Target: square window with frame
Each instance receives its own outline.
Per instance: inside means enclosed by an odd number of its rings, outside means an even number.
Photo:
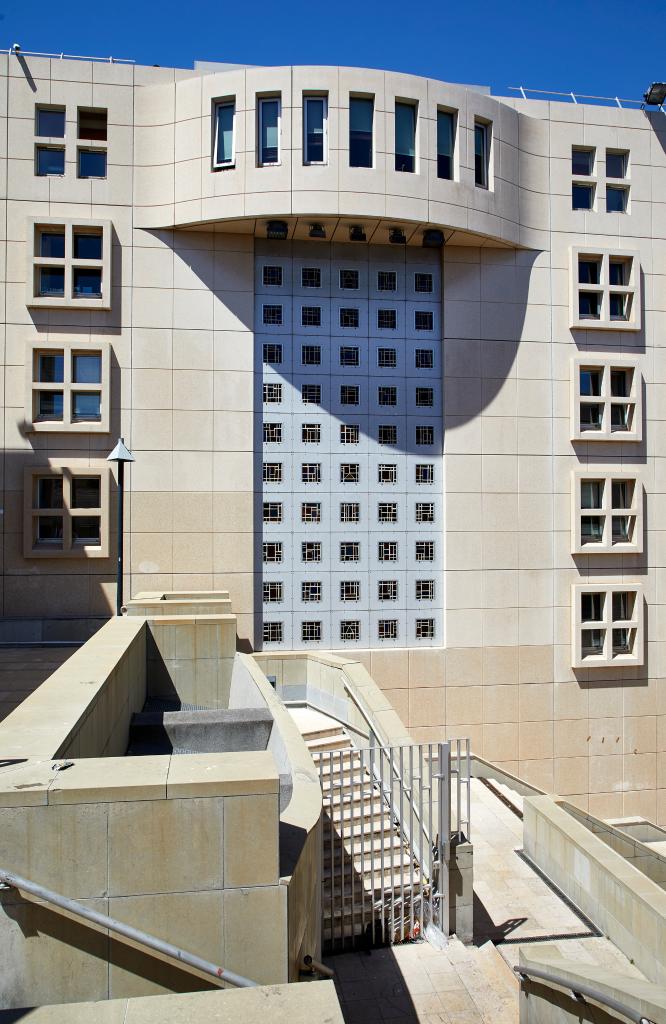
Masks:
[[[590,177],[594,174],[595,148],[572,146],[571,165],[571,172],[574,177]]]
[[[378,464],[378,483],[383,484],[393,484],[397,483],[397,464]]]
[[[394,348],[379,347],[377,351],[377,364],[379,368],[397,368],[397,350]]]
[[[282,287],[283,283],[283,268],[279,265],[264,265],[262,269],[262,279],[264,287]]]
[[[339,286],[341,290],[359,290],[359,271],[356,269],[348,268],[344,268],[339,270]]]
[[[109,550],[109,504],[110,472],[108,464],[101,461],[61,464],[52,459],[51,465],[26,469],[24,473],[24,557],[29,558],[107,558]]]
[[[66,118],[66,111],[64,106],[60,107],[52,106],[42,106],[38,105],[35,109],[35,135],[39,137],[56,138],[65,138]]]
[[[301,505],[301,521],[305,523],[321,523],[321,503],[317,502],[303,502]]]
[[[397,561],[398,557],[398,543],[395,541],[378,541],[378,561],[382,562],[389,561]]]
[[[636,359],[626,356],[609,356],[594,353],[593,360],[587,361],[587,356],[574,357],[571,364],[571,440],[626,441],[636,441],[642,438],[642,383]]]
[[[301,481],[304,483],[321,483],[321,464],[317,463],[303,463],[301,466]]]
[[[391,424],[378,425],[378,443],[381,445],[396,446],[398,442],[397,433],[397,425]]]
[[[262,321],[265,326],[283,326],[283,306],[280,304],[263,304],[262,315]]]
[[[268,643],[279,643],[283,642],[283,623],[271,621],[263,623],[263,642]]]
[[[35,174],[38,176],[64,176],[65,170],[65,149],[61,147],[38,145],[35,148]]]
[[[431,580],[415,580],[415,597],[416,601],[435,600],[435,580],[429,579]]]
[[[321,385],[309,384],[303,384],[301,387],[301,399],[303,404],[321,404]]]
[[[592,184],[585,184],[573,182],[572,187],[572,209],[575,211],[590,211],[594,210],[595,192],[596,186]]]
[[[356,502],[344,502],[340,504],[340,522],[348,523],[352,522],[357,524],[360,520],[360,503]]]
[[[416,407],[423,408],[427,407],[430,408],[434,406],[434,389],[429,387],[416,387],[415,392],[415,403]]]
[[[268,343],[263,343],[263,363],[271,365],[281,365],[283,360],[283,348],[282,344]]]
[[[340,562],[358,562],[360,559],[360,543],[356,541],[340,541],[339,554]]]
[[[320,642],[322,638],[322,625],[321,621],[305,621],[301,623],[301,638],[302,642]]]
[[[605,668],[615,665],[642,665],[644,661],[644,611],[643,584],[620,580],[610,580],[606,577],[599,581],[592,580],[583,584],[572,584],[571,596],[572,618],[572,668]]]
[[[301,584],[301,601],[304,603],[316,603],[321,602],[322,596],[322,586],[321,581],[303,581]]]
[[[607,185],[606,192],[606,211],[610,213],[626,213],[628,208],[629,191],[628,187],[613,186]]]
[[[414,275],[414,289],[416,293],[433,293],[433,274],[426,272],[416,272]]]
[[[301,437],[302,443],[312,443],[319,444],[321,440],[321,425],[318,423],[303,423],[301,426]]]
[[[262,466],[262,477],[264,483],[282,483],[283,476],[282,469],[282,463],[268,462],[264,462]]]
[[[315,345],[302,345],[301,350],[301,361],[302,365],[306,365],[317,366],[321,365],[321,346]]]
[[[342,463],[340,466],[340,483],[359,483],[360,479],[360,465],[351,463]]]
[[[398,597],[398,581],[394,580],[380,580],[378,583],[378,602],[397,601]]]
[[[606,178],[619,179],[624,179],[627,177],[629,156],[629,151],[606,149]]]
[[[26,384],[25,417],[28,430],[33,432],[48,431],[63,431],[108,432],[110,413],[110,346],[104,342],[97,347],[82,352],[73,342],[64,341],[61,345],[49,343],[36,347],[28,344],[26,352]]]
[[[415,507],[415,522],[420,523],[434,523],[435,519],[435,509],[434,502],[416,502]]]
[[[417,464],[415,467],[415,483],[418,485],[430,485],[434,483],[434,464]]]
[[[77,135],[78,139],[90,141],[107,141],[108,127],[108,114],[106,108],[86,108],[78,107],[78,130]]]
[[[377,390],[378,400],[378,405],[385,407],[395,407],[397,404],[397,386],[379,386]]]
[[[283,520],[283,507],[281,502],[263,502],[263,523],[281,523]]]
[[[435,621],[431,618],[417,618],[415,624],[415,633],[416,639],[433,639],[435,635]]]
[[[106,179],[107,175],[107,151],[84,148],[77,149],[77,175],[79,179]]]
[[[385,292],[395,292],[397,289],[397,273],[394,271],[377,271],[377,290]]]
[[[415,442],[417,446],[434,446],[434,426],[430,425],[417,425],[415,428]]]
[[[340,444],[353,444],[355,445],[360,443],[360,426],[356,425],[340,424]]]
[[[397,639],[398,633],[398,624],[396,619],[379,619],[377,627],[377,635],[379,640],[393,640]]]
[[[271,542],[266,541],[262,543],[262,559],[264,564],[278,564],[282,562],[283,558],[283,547],[282,542],[270,541]]]
[[[360,641],[360,621],[356,620],[340,620],[340,641]]]
[[[347,366],[358,367],[360,364],[360,352],[358,347],[341,346],[339,350],[339,360],[340,366]]]
[[[415,349],[415,369],[432,369],[434,366],[434,353],[432,349]]]
[[[342,385],[340,388],[340,405],[355,406],[359,405],[360,397],[360,388],[356,385]]]
[[[356,602],[360,600],[360,581],[356,580],[350,581],[340,581],[340,600],[343,602]]]
[[[306,541],[301,543],[301,562],[321,562],[322,548],[321,542]]]
[[[322,319],[322,311],[320,306],[301,306],[301,325],[304,327],[321,327]]]
[[[415,541],[415,561],[434,561],[435,549],[434,541]]]
[[[280,581],[265,581],[263,584],[263,603],[279,603],[283,601],[283,583]]]
[[[377,329],[382,330],[397,330],[397,309],[377,309]]]
[[[641,326],[641,304],[640,267],[638,253],[614,249],[598,249],[594,254],[579,247],[572,247],[570,251],[571,276],[570,291],[570,327],[575,328],[585,328],[625,330],[639,330]]]
[[[341,307],[339,311],[339,324],[341,328],[346,328],[357,329],[359,326],[359,309],[355,307]]]
[[[321,268],[317,267],[303,267],[301,270],[301,284],[302,288],[321,288]]]
[[[397,503],[391,502],[379,502],[377,508],[377,514],[378,522],[384,523],[389,522],[394,523],[398,521],[398,508]]]
[[[432,311],[415,310],[414,315],[414,329],[417,331],[433,331],[434,327],[434,315]]]
[[[282,401],[282,383],[264,383],[262,390],[264,404],[280,404]]]

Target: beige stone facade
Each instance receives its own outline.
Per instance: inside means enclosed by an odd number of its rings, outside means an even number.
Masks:
[[[441,366],[440,447],[435,475],[435,614],[428,616],[407,597],[380,638],[375,592],[358,615],[333,605],[339,565],[303,572],[295,553],[285,583],[295,646],[342,647],[364,662],[416,740],[470,734],[475,752],[601,816],[636,814],[666,822],[662,527],[666,483],[663,439],[666,213],[661,182],[666,168],[664,115],[602,106],[503,99],[454,85],[373,70],[317,67],[179,70],[13,56],[0,56],[3,197],[4,427],[2,616],[7,620],[107,617],[115,600],[114,489],[94,474],[120,434],[137,457],[127,476],[125,591],[228,589],[244,645],[260,651],[265,619],[288,620],[263,608],[262,521],[262,344],[272,332],[257,323],[257,272],[284,245],[285,260],[316,266],[342,261],[358,245],[360,264],[405,267],[428,257],[442,272],[435,331]],[[350,99],[373,97],[371,167],[350,166]],[[304,96],[326,98],[324,160],[304,162]],[[400,523],[385,537],[399,548],[398,594],[413,586],[415,523]],[[397,105],[414,111],[413,170],[395,170]],[[214,158],[216,103],[233,104],[233,144],[228,162]],[[284,536],[301,549],[300,480],[282,497]],[[455,113],[450,178],[440,176],[439,114]],[[323,402],[321,423],[361,423],[361,436],[372,436],[372,411],[343,415]],[[321,581],[324,595],[317,615],[291,598],[303,581]],[[342,482],[334,475],[322,507],[331,544],[351,540],[329,519]],[[370,517],[379,494],[362,476],[374,455],[370,448],[355,461],[361,466],[360,506]],[[106,175],[81,176],[83,150],[106,154]],[[265,100],[278,99],[277,136],[260,135]],[[396,463],[411,475],[420,460],[399,435]],[[354,579],[376,589],[381,567],[369,561]],[[415,487],[400,484],[399,515],[410,516]],[[287,239],[266,244],[269,221],[285,222]],[[475,165],[476,128],[484,128],[486,168]],[[321,623],[320,641],[304,640],[303,616]],[[587,189],[590,209],[572,209],[572,188]],[[443,231],[444,248],[423,249],[425,232]],[[360,537],[374,559],[376,528],[364,525]],[[332,354],[340,341],[331,327],[320,345]],[[325,456],[337,474],[340,452],[330,445]],[[369,388],[380,382],[377,368],[364,371]],[[317,376],[338,382],[331,362]],[[351,242],[350,229],[361,227],[366,242]],[[416,383],[405,371],[399,386]]]

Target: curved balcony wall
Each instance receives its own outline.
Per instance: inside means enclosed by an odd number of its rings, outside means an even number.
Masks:
[[[538,121],[518,112],[509,103],[464,87],[408,75],[366,69],[319,67],[278,67],[222,71],[140,89],[136,95],[135,162],[135,224],[143,228],[164,228],[226,221],[230,230],[255,230],[247,221],[276,217],[331,219],[329,238],[347,241],[349,221],[374,222],[372,241],[385,241],[387,222],[444,228],[485,237],[495,244],[540,246],[540,230],[547,226],[546,188],[537,189],[541,178],[547,179],[547,137]],[[349,167],[349,95],[374,96],[374,167]],[[324,93],[328,100],[328,153],[325,165],[303,165],[303,97]],[[259,166],[257,156],[257,101],[263,96],[281,97],[281,145],[278,165]],[[404,100],[418,104],[415,173],[395,171],[395,100]],[[231,99],[236,103],[234,166],[213,170],[214,102]],[[454,181],[437,177],[437,108],[458,111]],[[489,189],[474,184],[474,118],[492,123]],[[412,240],[422,241],[417,229]]]

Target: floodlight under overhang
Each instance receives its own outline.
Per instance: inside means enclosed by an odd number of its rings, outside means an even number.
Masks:
[[[268,221],[266,228],[266,236],[268,239],[279,240],[286,240],[288,235],[288,224],[286,221],[278,220]]]
[[[406,237],[404,231],[400,228],[389,228],[389,242],[393,244],[406,244]]]
[[[326,239],[326,232],[324,227],[320,224],[315,223],[310,225],[309,230],[309,237],[316,239]]]
[[[366,235],[363,226],[359,225],[355,225],[350,227],[350,240],[356,242],[366,242]]]
[[[643,98],[645,103],[649,105],[662,106],[666,98],[666,83],[662,82],[655,82],[650,85]]]
[[[422,245],[427,248],[441,248],[444,244],[444,236],[442,231],[438,229],[427,229],[424,231]]]

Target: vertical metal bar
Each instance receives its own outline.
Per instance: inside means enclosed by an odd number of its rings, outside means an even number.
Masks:
[[[415,808],[414,799],[414,748],[411,744],[408,755],[410,786],[410,817],[409,822],[410,844],[410,881],[409,885],[410,895],[410,906],[409,929],[410,938],[414,936],[414,926],[415,922],[414,917],[415,891],[414,862],[416,851],[414,840],[414,812]]]
[[[459,736],[456,741],[457,782],[456,793],[456,822],[459,842],[462,838],[461,820],[462,800],[462,748],[461,739]]]
[[[335,909],[334,886],[334,813],[333,782],[333,774],[334,752],[330,749],[329,754],[329,804],[330,811],[329,820],[330,824],[329,843],[329,861],[330,911],[330,944],[331,952],[334,952],[335,944],[335,936],[334,921]]]
[[[364,936],[366,927],[366,906],[365,883],[365,823],[366,819],[365,808],[365,793],[366,777],[364,751],[360,750],[360,779],[359,802],[359,821],[360,851],[361,906],[361,931]],[[350,812],[353,817],[353,808]]]
[[[420,853],[419,857],[420,887],[420,930],[422,935],[425,929],[425,914],[423,878],[427,871],[426,861],[424,855],[424,840],[426,836],[430,834],[429,829],[425,829],[424,808],[423,800],[425,772],[424,763],[424,749],[423,744],[419,744],[419,789],[418,802],[420,827],[419,832],[419,847]]]
[[[393,811],[394,761],[394,748],[390,746],[389,752],[388,777],[389,775],[388,792],[389,847],[391,888],[390,903],[390,944],[393,945],[395,934],[395,912],[396,890],[395,861],[397,854],[395,848],[395,829],[393,823],[394,818]]]
[[[400,915],[400,938],[402,942],[405,938],[405,919],[406,915],[405,898],[405,874],[406,868],[404,862],[404,804],[403,800],[405,783],[404,772],[404,749],[401,745],[399,748],[399,784],[400,788],[399,811],[401,838],[401,849],[403,852],[401,856],[400,875],[401,908]]]
[[[385,873],[385,810],[384,787],[384,757],[382,748],[380,746],[379,753],[379,807],[381,827],[380,842],[380,856],[381,860],[380,867],[381,899],[381,916],[382,942],[385,943],[386,939],[386,934]]]
[[[345,885],[345,856],[344,833],[344,818],[343,813],[341,813],[340,822],[340,867],[339,871],[340,877],[341,896],[340,935],[340,943],[341,951],[344,951],[345,941],[345,904],[346,900]],[[338,782],[341,807],[341,811],[344,812],[344,789],[342,783],[342,751],[338,749]]]
[[[470,750],[471,742],[469,736],[466,739],[466,761],[467,783],[467,829],[466,833],[468,841],[471,841],[471,761]]]
[[[375,907],[376,901],[375,870],[375,794],[374,775],[375,771],[374,760],[374,746],[371,746],[369,751],[370,771],[370,788],[369,792],[370,800],[370,821],[371,825],[370,844],[370,856],[371,866],[370,870],[372,899],[371,908],[371,941],[374,945],[375,937]]]
[[[435,883],[433,867],[434,857],[434,850],[433,846],[438,831],[433,826],[433,744],[428,744],[429,786],[428,800],[429,840],[428,844],[429,858],[428,864],[429,868],[428,872],[430,881],[429,910],[429,921],[433,921],[433,906]]]
[[[355,755],[352,751],[350,755],[350,804],[349,827],[350,859],[350,878],[351,900],[351,944],[353,950],[356,944],[355,907],[355,860],[353,808],[355,793],[355,773],[357,764]]]

